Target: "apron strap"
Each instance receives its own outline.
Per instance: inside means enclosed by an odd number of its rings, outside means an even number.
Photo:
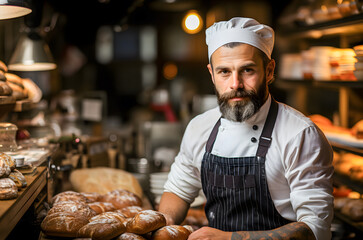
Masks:
[[[213,147],[218,131],[218,129],[221,124],[221,118],[219,118],[214,127],[208,139],[206,146],[206,152],[210,153]]]
[[[258,157],[265,157],[269,148],[271,144],[271,140],[272,133],[276,120],[276,119],[278,112],[278,104],[271,96],[271,104],[266,121],[259,140],[259,143],[256,155]]]

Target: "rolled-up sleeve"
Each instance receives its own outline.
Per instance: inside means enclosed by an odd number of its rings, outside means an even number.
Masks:
[[[334,170],[332,164],[332,158],[333,152],[331,147],[324,135],[316,126],[310,126],[292,139],[285,150],[285,161],[286,167],[285,176],[290,186],[291,190],[290,196],[292,207],[296,213],[297,221],[306,223],[314,233],[317,240],[331,240],[331,232],[330,227],[333,217],[333,194],[332,177]]]

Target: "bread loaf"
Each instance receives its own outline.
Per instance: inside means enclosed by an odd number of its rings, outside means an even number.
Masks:
[[[0,158],[0,178],[5,178],[9,176],[11,172],[11,168],[8,165],[4,159]]]
[[[0,69],[0,81],[2,82],[6,82],[6,79],[5,72],[1,70],[1,67]]]
[[[7,66],[6,65],[3,61],[0,60],[0,70],[4,72],[7,72],[8,70]]]
[[[41,227],[43,233],[49,236],[60,237],[73,237],[73,238],[78,236],[78,230],[89,222],[87,218],[81,215],[77,214],[73,212],[56,212],[52,214],[48,213],[46,217],[42,220]]]
[[[27,184],[26,180],[24,176],[21,172],[16,169],[15,169],[10,173],[9,177],[12,181],[13,180],[18,188],[23,188],[27,186]]]
[[[52,204],[53,204],[64,201],[78,201],[86,203],[88,199],[82,194],[74,191],[67,191],[59,193],[52,198]]]
[[[354,123],[354,125],[351,130],[352,130],[352,132],[353,136],[354,136],[358,139],[363,139],[363,120],[358,121],[355,125]]]
[[[116,209],[112,203],[106,202],[94,202],[92,203],[88,203],[88,206],[92,209],[98,214],[104,213],[105,212],[114,211]]]
[[[9,178],[1,178],[0,181],[0,199],[2,200],[6,200],[16,198],[18,194],[18,189],[15,183]]]
[[[127,232],[120,235],[120,236],[115,239],[116,240],[145,240],[147,239],[139,235],[133,233],[129,233]]]
[[[1,75],[1,71],[0,74],[0,96],[11,96],[13,92],[12,88],[5,82],[2,80]]]
[[[90,203],[95,202],[99,202],[99,199],[100,201],[102,195],[98,193],[92,192],[81,192],[82,195],[86,197],[87,201],[88,202]]]
[[[127,227],[127,232],[138,234],[145,234],[152,231],[156,230],[166,225],[166,220],[163,214],[157,211],[151,210],[143,210],[134,216],[131,220],[127,222],[126,229]]]
[[[102,194],[105,194],[116,189],[124,189],[129,191],[133,193],[142,198],[143,194],[143,190],[140,185],[138,181],[132,174],[127,172],[120,169],[109,168],[105,167],[93,167],[95,168],[81,169],[77,169],[73,171],[70,176],[70,181],[74,190],[80,192],[94,192]]]
[[[152,236],[152,240],[186,240],[191,233],[188,229],[182,226],[178,225],[167,225],[169,226],[165,226],[157,230]]]
[[[106,212],[98,215],[90,219],[90,222],[78,230],[78,237],[82,237],[91,238],[94,240],[106,240],[114,238],[118,236],[126,231],[126,226],[125,228],[124,222],[126,219],[122,214],[114,212]]]
[[[119,189],[121,190],[115,190],[110,192],[106,194],[101,197],[100,201],[104,202],[108,202],[112,203],[115,207],[117,209],[121,209],[130,206],[142,206],[142,201],[140,197],[139,197],[135,194],[127,190]]]
[[[52,208],[49,210],[48,214],[52,214],[58,212],[69,212],[74,213],[81,216],[86,217],[84,218],[89,219],[92,217],[97,215],[97,213],[92,209],[86,203],[78,201],[62,201],[54,204]]]
[[[115,211],[122,213],[124,215],[128,218],[133,218],[135,215],[143,210],[141,207],[137,206],[130,206],[126,207]]]

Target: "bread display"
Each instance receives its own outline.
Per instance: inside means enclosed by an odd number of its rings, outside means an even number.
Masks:
[[[117,169],[105,167],[94,167],[96,168],[80,169],[73,170],[70,176],[70,181],[74,190],[78,192],[93,192],[101,194],[105,194],[111,191],[118,189],[124,189],[129,191],[133,193],[142,198],[143,194],[143,191],[138,181],[132,174],[120,169]]]
[[[129,233],[127,232],[120,235],[120,236],[115,239],[118,240],[145,240],[147,239],[139,235],[133,233]]]
[[[9,178],[0,178],[0,199],[2,200],[6,200],[16,198],[18,194],[18,189],[15,183]]]
[[[53,204],[64,201],[78,201],[86,203],[88,201],[87,196],[86,198],[83,194],[73,191],[64,191],[66,192],[62,192],[56,195],[52,198],[52,204]]]
[[[152,231],[156,230],[164,226],[166,226],[166,220],[163,214],[157,211],[151,210],[143,210],[134,216],[131,220],[127,222],[126,229],[127,227],[127,232],[138,234],[145,234]]]
[[[152,236],[152,240],[186,240],[191,233],[188,229],[182,226],[178,225],[169,225],[161,228],[156,231],[155,232]]]
[[[100,214],[102,213],[116,210],[115,206],[112,203],[108,202],[94,202],[92,203],[88,203],[88,206],[92,209],[98,214]]]
[[[77,214],[73,212],[56,212],[52,214],[48,213],[46,217],[42,220],[41,227],[43,233],[49,236],[60,237],[77,237],[79,229],[86,225],[89,222],[87,218],[81,215]]]
[[[142,201],[140,197],[139,197],[135,194],[127,190],[121,189],[119,190],[114,190],[104,195],[100,198],[100,201],[112,203],[115,207],[117,209],[121,209],[125,207],[132,206],[142,206]]]
[[[26,180],[24,176],[19,170],[15,169],[10,173],[9,177],[12,181],[13,180],[18,188],[23,188],[27,186],[27,184]]]
[[[80,228],[78,232],[78,237],[92,238],[94,240],[106,240],[111,239],[120,235],[126,231],[126,228],[123,222],[127,219],[120,213],[112,212],[106,212],[93,217],[89,221],[89,223]]]

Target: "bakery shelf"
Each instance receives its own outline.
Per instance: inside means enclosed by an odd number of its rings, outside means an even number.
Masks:
[[[363,149],[351,147],[343,145],[338,143],[332,142],[330,142],[330,143],[334,150],[340,151],[344,151],[355,154],[361,156],[363,156]]]
[[[339,186],[344,185],[348,187],[354,191],[358,192],[362,194],[363,194],[363,185],[361,181],[355,181],[349,178],[349,176],[344,175],[336,173],[334,173],[333,180],[335,185]]]
[[[359,231],[359,232],[363,233],[363,222],[357,222],[353,221],[345,215],[343,214],[339,211],[334,211],[334,215],[339,219],[348,224],[352,227]]]
[[[300,79],[302,80],[283,79],[279,79],[274,83],[280,87],[293,87],[297,85],[301,85],[311,87],[315,87],[334,88],[346,87],[349,88],[363,88],[363,81],[326,81],[308,80]]]
[[[323,36],[329,36],[342,34],[346,35],[353,34],[363,33],[363,13],[354,15],[335,20],[328,21],[306,26],[297,27],[291,28],[293,27],[285,27],[281,26],[276,33],[283,35],[284,37],[299,38],[317,38]]]

